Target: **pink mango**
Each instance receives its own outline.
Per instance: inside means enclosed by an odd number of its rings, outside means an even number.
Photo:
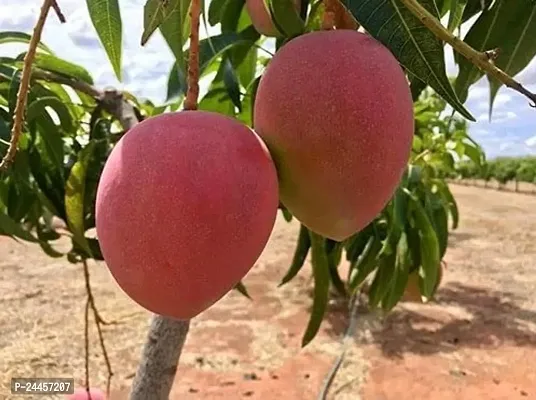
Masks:
[[[76,388],[73,394],[68,395],[66,399],[67,400],[89,400],[89,397],[86,388]],[[106,396],[104,392],[102,390],[95,388],[90,388],[91,400],[106,400]]]

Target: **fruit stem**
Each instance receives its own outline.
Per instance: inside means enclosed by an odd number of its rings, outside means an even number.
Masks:
[[[532,107],[536,107],[536,94],[531,92],[499,68],[493,63],[493,59],[496,55],[492,52],[484,51],[478,51],[460,39],[443,26],[440,21],[429,12],[416,0],[400,0],[437,38],[449,44],[459,53],[479,68],[508,87],[522,94],[528,98],[533,102]]]
[[[157,315],[153,315],[147,339],[143,351],[136,375],[133,382],[129,400],[168,400],[175,376],[179,359],[190,327],[190,321],[177,320]]]
[[[8,150],[6,154],[0,163],[0,170],[6,169],[8,165],[12,163],[16,153],[18,144],[22,131],[23,121],[29,87],[30,75],[37,47],[40,41],[41,36],[48,13],[51,7],[55,4],[55,0],[44,0],[41,8],[39,17],[30,40],[29,47],[24,59],[20,83],[13,120],[13,124],[11,134],[11,138]]]
[[[337,0],[323,0],[324,7],[324,11],[322,21],[322,29],[325,30],[332,30],[335,26],[336,15],[335,14],[335,1]]]
[[[190,36],[189,63],[188,61],[188,88],[184,106],[185,110],[197,110],[197,103],[199,92],[199,33],[201,0],[192,0],[190,10],[191,27]]]

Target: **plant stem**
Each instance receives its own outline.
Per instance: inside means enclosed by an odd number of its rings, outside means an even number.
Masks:
[[[0,170],[6,168],[12,163],[16,153],[19,140],[21,135],[29,84],[31,68],[46,19],[51,6],[56,2],[53,0],[44,0],[41,10],[30,41],[29,48],[24,58],[22,73],[15,109],[13,127],[12,127],[10,144],[6,154],[0,163]]]
[[[178,363],[189,329],[190,321],[175,320],[170,318],[154,315],[151,324],[147,340],[143,350],[142,357],[135,377],[133,383],[130,395],[130,400],[167,400],[169,396],[176,372]]]
[[[445,28],[438,19],[430,13],[416,0],[400,0],[436,37],[445,42],[450,44],[455,50],[479,68],[508,87],[524,95],[534,103],[531,107],[536,107],[536,94],[529,91],[506,73],[499,68],[491,61],[496,55],[496,51],[486,52],[481,52],[476,50]]]
[[[197,101],[199,93],[199,32],[201,1],[199,0],[192,0],[190,10],[191,25],[189,57],[188,72],[188,89],[184,105],[185,110],[197,110]]]

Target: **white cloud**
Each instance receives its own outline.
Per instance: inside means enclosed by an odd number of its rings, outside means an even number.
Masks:
[[[146,0],[130,0],[120,1],[123,24],[123,82],[118,82],[89,17],[85,0],[61,0],[60,4],[68,22],[62,25],[52,12],[43,33],[43,41],[61,57],[83,66],[89,70],[95,79],[95,85],[101,88],[108,86],[129,90],[138,96],[148,98],[158,103],[164,100],[167,88],[167,78],[173,62],[173,57],[167,45],[158,31],[143,48],[140,41],[143,24],[143,7]],[[478,115],[477,122],[469,124],[469,131],[483,146],[490,158],[500,154],[524,154],[536,151],[536,137],[533,130],[536,125],[536,111],[528,106],[528,100],[521,95],[507,88],[502,88],[496,98],[491,123],[488,118],[489,96],[488,79],[484,77],[470,88],[466,106],[474,115]],[[0,0],[0,30],[20,30],[31,33],[41,3],[33,0]],[[530,90],[536,91],[536,59],[527,68],[518,75],[517,79]],[[455,63],[452,48],[448,44],[445,48],[447,72],[450,76],[456,74],[458,69]],[[0,50],[3,55],[13,55],[25,50],[26,45],[1,45]],[[463,26],[463,37],[476,18],[473,18]],[[206,92],[208,79],[201,84],[201,93]],[[219,33],[219,27],[209,27],[210,34]],[[200,32],[202,37],[206,36],[203,25]],[[268,46],[272,51],[274,41],[270,40]]]

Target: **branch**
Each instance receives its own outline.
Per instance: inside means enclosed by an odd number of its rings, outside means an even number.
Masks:
[[[496,50],[480,52],[476,50],[446,29],[443,25],[416,0],[400,0],[425,26],[441,40],[448,43],[459,53],[483,71],[507,86],[529,98],[533,103],[530,107],[536,107],[536,95],[525,88],[519,83],[495,65],[492,61],[497,54]]]
[[[113,372],[108,354],[104,341],[101,325],[107,324],[102,318],[97,310],[91,288],[89,270],[87,260],[83,258],[83,268],[87,298],[85,314],[85,342],[86,352],[85,356],[86,372],[86,390],[89,396],[89,367],[88,369],[89,361],[89,354],[88,349],[89,349],[88,320],[88,312],[90,307],[92,309],[99,337],[99,341],[108,372],[107,383],[107,396],[109,396],[110,391],[111,379],[113,375]]]
[[[65,23],[66,21],[66,19],[59,6],[56,0],[53,0],[52,3],[52,7],[54,10],[58,18],[61,23]]]
[[[21,135],[25,109],[29,85],[29,81],[32,63],[35,57],[36,50],[39,43],[44,25],[50,8],[55,1],[53,0],[44,0],[37,23],[36,24],[30,42],[28,51],[24,57],[24,61],[21,80],[18,93],[14,116],[14,121],[11,133],[10,145],[6,154],[0,163],[0,170],[5,169],[12,163],[16,153],[19,140]]]
[[[32,78],[39,79],[62,84],[69,86],[76,90],[88,95],[94,98],[102,104],[104,109],[116,118],[121,124],[125,130],[131,129],[138,121],[134,107],[124,99],[122,93],[114,89],[107,90],[103,92],[97,89],[91,85],[79,80],[74,79],[48,71],[36,69],[31,74]]]
[[[197,101],[199,93],[199,32],[201,0],[192,0],[190,11],[191,24],[189,56],[188,75],[188,90],[184,105],[185,110],[197,110]]]
[[[144,347],[142,356],[133,384],[130,395],[130,400],[167,400],[172,387],[177,368],[178,363],[190,326],[190,321],[176,320],[156,315],[153,316],[147,340]]]

